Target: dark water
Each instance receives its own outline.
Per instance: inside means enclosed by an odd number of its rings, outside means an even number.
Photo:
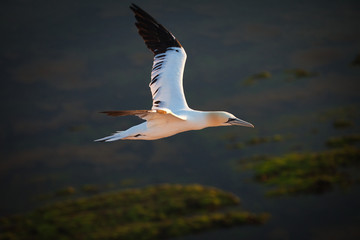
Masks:
[[[242,227],[213,231],[184,238],[185,239],[341,239],[345,234],[351,239],[359,239],[360,212],[358,206],[360,189],[357,184],[345,190],[336,188],[323,194],[291,196],[270,198],[263,195],[266,187],[252,180],[252,171],[239,171],[235,164],[239,159],[257,154],[279,155],[293,151],[319,151],[326,148],[324,143],[329,137],[360,133],[359,89],[360,67],[352,62],[360,52],[360,5],[358,1],[183,1],[179,2],[149,1],[138,4],[166,26],[180,41],[187,51],[188,59],[184,77],[184,87],[189,105],[194,109],[209,110],[226,110],[255,125],[255,130],[237,127],[206,129],[202,131],[183,133],[163,140],[134,142],[94,143],[92,140],[126,128],[141,121],[133,118],[109,118],[97,112],[110,109],[146,109],[151,107],[150,92],[147,86],[150,79],[152,55],[145,47],[134,26],[134,18],[128,6],[131,2],[115,1],[19,1],[1,2],[1,36],[0,62],[2,86],[0,90],[2,116],[0,120],[0,163],[1,215],[25,212],[47,202],[38,200],[37,196],[69,186],[79,187],[85,184],[116,184],[128,181],[133,187],[159,183],[197,183],[213,186],[236,193],[242,200],[244,208],[257,212],[269,212],[273,216],[266,225],[255,227]],[[229,134],[242,142],[254,137],[275,135],[285,136],[286,141],[231,150],[227,148]],[[335,129],[332,124],[339,119],[349,119],[355,124],[350,129]],[[250,77],[265,71],[270,72],[271,78]],[[297,74],[294,69],[306,71],[305,75]],[[359,175],[358,168],[353,168],[355,175]]]

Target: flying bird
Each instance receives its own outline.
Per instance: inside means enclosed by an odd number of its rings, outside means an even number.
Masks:
[[[111,116],[120,116],[135,115],[147,121],[123,131],[119,131],[110,136],[94,140],[108,142],[127,139],[132,140],[154,140],[168,137],[183,132],[191,130],[199,130],[207,127],[228,126],[238,125],[236,126],[255,127],[250,123],[236,117],[232,114],[224,111],[200,111],[191,109],[188,105],[185,98],[183,87],[183,72],[187,56],[185,50],[173,34],[146,12],[133,3],[129,8],[135,13],[136,22],[135,24],[147,47],[153,52],[154,56],[151,75],[150,87],[153,101],[151,110],[131,110],[107,111],[101,112]]]

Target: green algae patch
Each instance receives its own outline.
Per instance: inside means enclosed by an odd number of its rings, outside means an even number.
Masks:
[[[57,196],[67,196],[72,195],[76,193],[76,189],[74,187],[70,186],[63,188],[59,190],[54,194]]]
[[[272,187],[267,193],[267,195],[282,195],[323,193],[331,189],[336,186],[341,186],[346,187],[357,181],[347,170],[347,167],[359,165],[360,161],[360,150],[353,147],[348,147],[337,149],[314,153],[292,153],[277,157],[264,157],[263,162],[257,158],[247,166],[255,171],[255,179]]]
[[[247,146],[253,146],[267,143],[282,142],[287,138],[282,135],[278,134],[274,134],[276,135],[269,136],[257,137],[253,137],[247,141],[242,142],[238,141],[237,140],[236,138],[230,135],[231,136],[226,136],[223,138],[229,141],[229,142],[226,146],[227,149],[243,149]]]
[[[279,142],[283,141],[284,137],[282,135],[276,134],[275,135],[267,137],[254,137],[250,139],[250,140],[245,143],[248,145],[256,145],[265,143],[274,142]]]
[[[272,77],[272,74],[268,71],[264,71],[260,72],[256,74],[254,74],[244,80],[243,85],[248,86],[252,85],[259,81],[260,80],[267,79]]]
[[[354,124],[351,120],[343,119],[338,119],[333,122],[333,127],[336,129],[340,129],[349,128],[354,126]]]
[[[356,134],[352,135],[338,137],[334,137],[330,138],[326,141],[326,146],[330,148],[338,148],[347,146],[351,145],[355,145],[356,143],[360,142],[360,136],[359,134]]]
[[[296,79],[301,78],[305,78],[314,77],[318,75],[318,74],[314,72],[310,72],[304,69],[298,68],[293,69],[285,70],[285,74],[286,73],[290,75],[294,78]]]
[[[249,224],[262,224],[269,218],[268,214],[256,214],[244,211],[239,209],[240,199],[233,194],[215,188],[198,185],[170,185],[166,184],[137,189],[131,189],[115,192],[100,194],[89,197],[63,201],[46,206],[24,215],[12,216],[0,220],[0,239],[135,239],[162,239],[189,234],[215,228]]]

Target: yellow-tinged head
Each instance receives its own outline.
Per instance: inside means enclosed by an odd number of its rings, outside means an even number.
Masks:
[[[254,125],[250,123],[240,119],[236,117],[232,114],[227,112],[221,111],[215,111],[213,112],[208,112],[207,117],[207,122],[209,126],[229,126],[234,125],[241,126],[250,127],[254,128]]]

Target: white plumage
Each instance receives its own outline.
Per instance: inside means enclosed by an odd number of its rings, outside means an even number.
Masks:
[[[153,99],[153,109],[156,109],[159,105],[162,107],[172,109],[187,109],[189,108],[186,101],[183,90],[183,75],[186,59],[186,54],[184,48],[174,47],[169,47],[166,52],[161,54],[155,55],[153,65],[153,69],[151,75],[152,80],[149,85],[152,93]]]
[[[154,54],[153,68],[151,74],[151,80],[149,86],[151,90],[153,101],[153,105],[151,110],[140,110],[106,111],[102,112],[112,116],[118,116],[135,115],[147,121],[132,127],[124,131],[120,131],[110,136],[95,140],[108,142],[123,139],[150,140],[158,139],[174,135],[181,132],[192,130],[198,130],[208,127],[238,125],[240,126],[253,127],[253,125],[240,119],[236,118],[233,114],[221,111],[212,111],[208,112],[192,110],[188,105],[186,101],[183,89],[183,75],[186,59],[186,53],[184,49],[174,36],[146,12],[134,4],[129,7],[134,11],[137,20],[136,25],[147,46]]]

